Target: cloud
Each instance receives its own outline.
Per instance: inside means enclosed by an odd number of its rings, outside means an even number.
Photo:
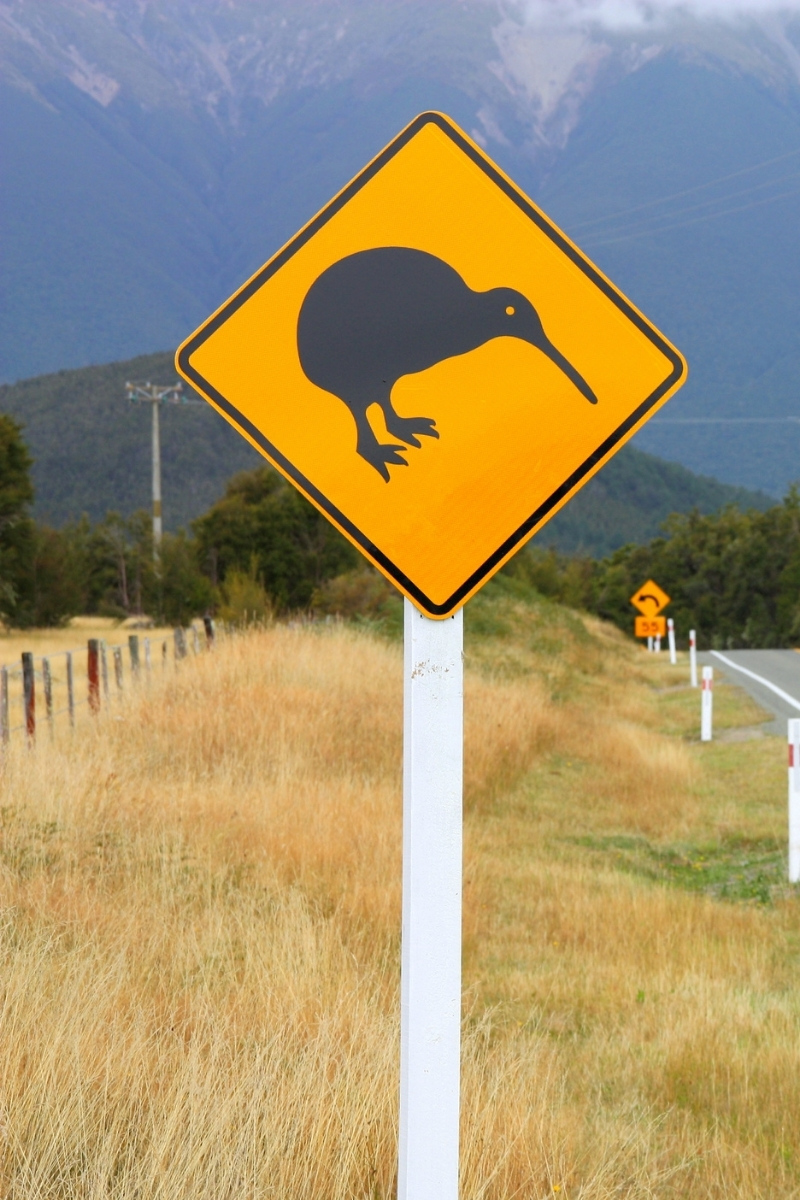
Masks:
[[[657,28],[676,18],[691,17],[696,19],[733,21],[770,13],[800,13],[800,0],[730,0],[521,0],[528,20],[535,24],[559,27],[585,27],[598,25],[613,30]]]

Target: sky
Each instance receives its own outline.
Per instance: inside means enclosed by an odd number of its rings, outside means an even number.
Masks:
[[[522,0],[529,19],[535,22],[563,26],[600,25],[612,29],[638,29],[655,28],[675,17],[687,16],[715,20],[738,20],[752,16],[780,13],[800,13],[800,0],[778,3],[774,0]]]

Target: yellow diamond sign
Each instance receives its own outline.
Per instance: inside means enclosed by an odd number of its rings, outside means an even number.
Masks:
[[[649,580],[634,593],[630,600],[631,604],[638,609],[643,616],[653,618],[665,607],[670,603],[670,597],[653,580]]]
[[[678,352],[574,245],[448,117],[428,112],[418,117],[305,227],[179,348],[177,370],[428,616],[446,617],[459,607],[598,470],[686,379],[686,364]]]

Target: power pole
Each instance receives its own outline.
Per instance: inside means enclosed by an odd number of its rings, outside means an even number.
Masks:
[[[150,404],[152,411],[152,498],[153,552],[155,564],[159,563],[162,535],[161,457],[159,408],[163,404],[202,404],[202,401],[191,399],[183,394],[183,383],[177,383],[167,386],[154,385],[148,382],[126,382],[125,386],[128,399],[132,402]]]

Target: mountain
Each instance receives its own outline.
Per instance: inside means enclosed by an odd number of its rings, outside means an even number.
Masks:
[[[0,410],[16,417],[23,426],[24,436],[34,459],[35,516],[42,521],[57,527],[86,513],[93,520],[101,519],[110,509],[125,514],[151,506],[151,413],[149,405],[133,404],[126,399],[125,383],[130,379],[168,385],[177,381],[170,354],[160,353],[118,363],[62,371],[0,387]],[[226,481],[239,471],[257,467],[264,460],[203,400],[196,404],[162,405],[160,412],[164,525],[173,531],[206,510],[224,491]]]
[[[686,468],[639,450],[628,444],[553,519],[536,538],[537,544],[551,545],[568,554],[579,553],[601,558],[625,544],[650,542],[662,532],[663,523],[670,514],[696,509],[705,514],[716,512],[730,504],[744,511],[751,509],[765,510],[775,502],[766,494],[724,484],[713,478],[695,474]]]
[[[798,472],[793,444],[800,386],[800,254],[800,22],[796,5],[721,19],[725,7],[689,5],[628,0],[597,4],[505,0],[108,0],[4,0],[0,8],[0,379],[14,379],[171,348],[256,268],[411,117],[423,108],[443,108],[459,121],[687,354],[691,370],[688,386],[637,437],[637,446],[731,483],[780,495]]]
[[[34,457],[35,513],[40,520],[57,526],[86,512],[95,521],[112,509],[126,514],[150,506],[150,410],[125,400],[125,381],[139,380],[168,385],[176,380],[171,355],[162,353],[118,363],[59,372],[0,387],[0,411],[10,413],[23,422],[25,438]],[[742,508],[768,506],[770,498],[697,476],[682,468],[626,446],[539,535],[540,544],[554,544],[564,551],[602,555],[628,542],[644,542],[655,536],[668,513],[696,508],[708,513],[732,503]],[[236,472],[260,465],[264,460],[203,400],[197,404],[164,405],[161,413],[164,526],[173,530],[199,515],[224,493],[226,481]]]

